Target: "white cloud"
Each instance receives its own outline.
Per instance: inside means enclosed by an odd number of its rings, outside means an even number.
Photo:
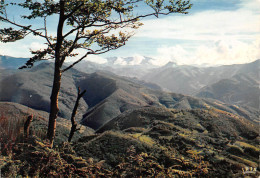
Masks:
[[[194,63],[200,64],[204,63],[217,64],[233,64],[246,63],[254,61],[257,59],[260,59],[260,40],[256,40],[252,43],[247,43],[235,40],[220,40],[222,41],[217,41],[214,45],[209,47],[207,46],[200,46],[197,50],[193,59]]]
[[[222,40],[216,41],[209,46],[207,45],[201,45],[197,47],[194,51],[188,51],[190,50],[182,47],[183,46],[178,45],[170,47],[163,47],[158,49],[158,55],[152,64],[160,65],[164,65],[170,61],[176,62],[179,64],[210,64],[215,65],[224,64],[228,65],[229,64],[235,64],[246,63],[254,61],[257,59],[260,59],[260,37],[252,43],[247,43],[236,40]]]
[[[90,55],[85,59],[88,61],[94,62],[100,64],[104,64],[108,62],[107,59],[104,58],[100,56],[96,55]]]
[[[129,62],[129,65],[138,65],[143,61],[144,57],[140,55],[134,55],[133,58],[133,60]]]
[[[240,4],[240,7],[243,9],[251,10],[252,11],[259,14],[260,12],[260,7],[259,9],[260,5],[260,0],[249,0],[251,1],[247,0],[242,0]]]
[[[176,46],[166,47],[168,46],[158,48],[157,51],[158,55],[156,56],[154,60],[153,60],[150,62],[154,65],[160,65],[158,66],[164,65],[171,61],[180,63],[180,61],[187,60],[188,58],[188,53],[183,47],[179,45],[174,45]]]
[[[42,43],[36,42],[32,42],[30,45],[30,49],[34,51],[38,50],[42,50],[46,48],[47,46],[47,45]]]
[[[254,38],[254,34],[260,32],[260,14],[255,14],[251,11],[244,9],[240,9],[236,11],[205,11],[191,15],[184,16],[178,17],[170,16],[166,18],[159,20],[150,20],[144,21],[144,25],[140,31],[137,34],[138,37],[145,37],[162,39],[171,39],[194,40],[217,40],[220,38],[227,36],[231,37],[234,39],[246,39],[248,40]]]
[[[174,61],[180,64],[201,64],[205,63],[218,64],[229,64],[250,62],[260,58],[260,9],[259,11],[260,4],[260,0],[243,0],[239,5],[240,9],[229,11],[213,10],[201,12],[184,16],[169,17],[159,20],[150,20],[144,21],[144,25],[137,35],[140,37],[159,39],[172,39],[173,43],[166,46],[158,47],[157,52],[156,60],[154,60],[152,64],[163,65],[170,61]],[[186,43],[181,43],[176,46],[174,40],[186,40]]]
[[[31,35],[30,35],[26,38],[21,40],[15,41],[17,42],[1,43],[0,41],[0,55],[5,55],[15,57],[19,57],[28,58],[32,57],[32,55],[30,51],[30,49],[35,50],[43,49],[46,47],[45,42],[42,38]]]
[[[116,61],[113,63],[116,65],[127,65],[127,63],[123,58],[119,57],[117,57]]]
[[[31,56],[29,50],[29,45],[27,45],[23,43],[20,41],[18,42],[16,42],[14,46],[14,43],[1,43],[0,41],[0,55],[3,55],[15,57],[29,57]]]

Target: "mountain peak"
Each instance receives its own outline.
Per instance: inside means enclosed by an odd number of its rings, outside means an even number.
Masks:
[[[177,67],[177,63],[171,61],[169,62],[162,67],[166,68],[170,68]]]

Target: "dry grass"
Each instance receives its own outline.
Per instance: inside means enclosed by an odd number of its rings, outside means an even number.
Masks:
[[[1,143],[0,153],[6,155],[10,154],[13,146],[18,139],[22,138],[23,131],[23,127],[25,119],[23,118],[16,117],[10,118],[4,117],[6,116],[2,113],[1,112],[0,121],[0,145]]]
[[[251,148],[257,151],[260,151],[260,148],[259,148],[247,143],[239,141],[237,141],[236,140],[235,145],[237,145],[243,148],[243,147],[245,148],[249,147],[247,148]]]
[[[156,144],[156,142],[150,137],[146,135],[142,135],[141,133],[135,133],[137,134],[132,134],[132,136],[140,141],[145,143],[149,145],[150,146],[152,146]]]

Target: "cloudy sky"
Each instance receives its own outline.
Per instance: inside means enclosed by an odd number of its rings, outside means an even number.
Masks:
[[[102,63],[107,61],[104,58],[115,56],[120,57],[127,57],[131,56],[135,57],[137,65],[142,60],[142,56],[146,56],[154,58],[152,63],[158,65],[163,65],[170,61],[176,62],[179,64],[197,64],[195,65],[206,64],[216,65],[223,64],[248,63],[260,58],[260,0],[192,0],[193,6],[188,15],[174,15],[156,19],[143,20],[143,26],[137,31],[135,36],[123,47],[117,50],[105,54],[101,56],[93,56],[88,59]],[[0,55],[7,55],[17,57],[30,57],[29,48],[35,49],[43,47],[41,39],[33,37],[14,43],[4,44],[0,43]],[[125,61],[121,60],[122,64]]]

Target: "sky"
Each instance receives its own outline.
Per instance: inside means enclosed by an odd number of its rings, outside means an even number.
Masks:
[[[105,63],[107,57],[118,57],[118,64],[127,65],[122,57],[134,57],[134,61],[129,65],[140,64],[144,56],[153,58],[152,64],[160,66],[167,64],[169,62],[176,62],[177,64],[200,65],[223,65],[247,63],[260,59],[260,0],[191,0],[193,6],[188,15],[180,15],[176,14],[159,18],[145,19],[141,22],[145,25],[136,31],[134,36],[121,48],[104,54],[99,56],[90,56],[87,60],[93,61],[99,63]],[[30,49],[38,49],[44,47],[43,43],[44,41],[36,37],[32,37],[13,43],[0,43],[0,55],[6,55],[16,57],[31,57]],[[55,20],[49,22],[53,27],[57,23]]]

